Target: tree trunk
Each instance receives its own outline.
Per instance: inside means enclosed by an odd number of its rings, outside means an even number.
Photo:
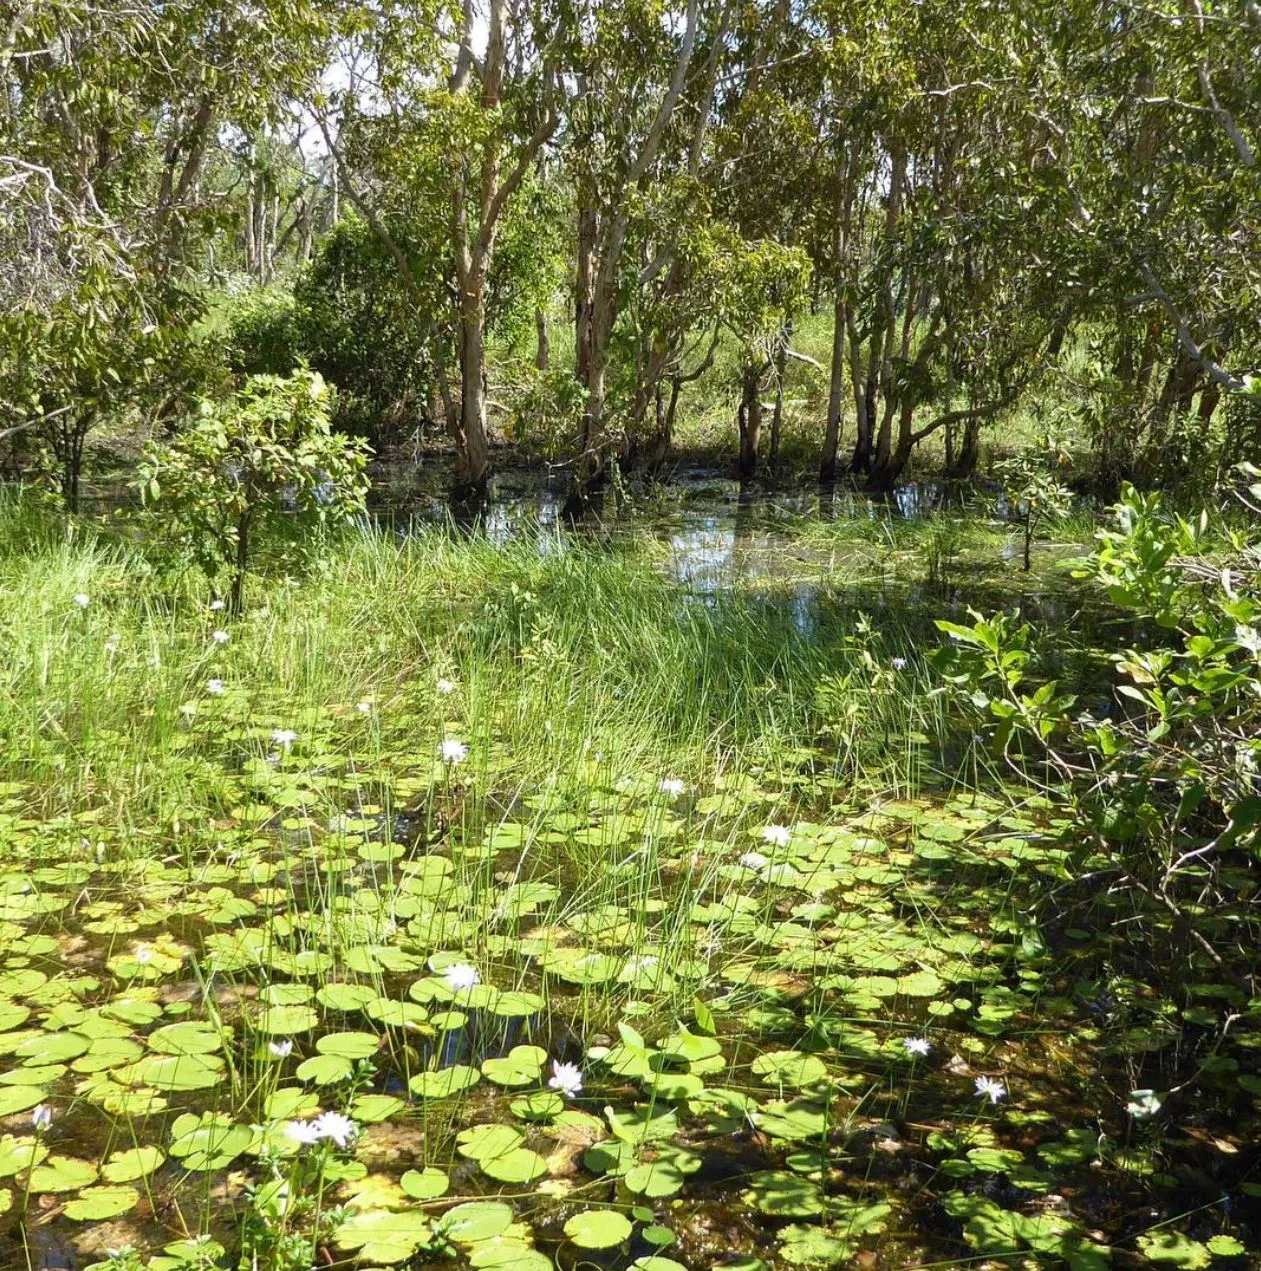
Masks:
[[[756,473],[762,423],[762,406],[759,392],[763,367],[759,365],[747,367],[743,370],[741,383],[742,393],[738,415],[739,443],[738,475],[742,481],[750,480]]]
[[[543,309],[537,307],[535,311],[536,335],[537,339],[535,365],[539,371],[546,371],[550,364],[550,342],[547,316]]]
[[[235,563],[230,587],[229,610],[234,617],[239,616],[243,608],[243,599],[248,557],[248,549],[251,514],[247,511],[239,518],[237,526]]]
[[[581,384],[589,385],[591,369],[592,313],[595,272],[595,254],[598,225],[596,209],[584,182],[579,185],[580,204],[578,214],[577,251],[575,286],[575,376]]]
[[[485,493],[489,464],[486,424],[485,348],[484,295],[481,278],[474,278],[461,297],[460,320],[460,364],[461,386],[460,421],[457,437],[456,484],[478,495]]]
[[[773,467],[778,461],[781,443],[784,399],[784,381],[789,343],[791,336],[792,326],[791,319],[783,329],[778,340],[774,362],[775,384],[775,394],[772,415],[769,461]]]
[[[834,302],[834,327],[831,355],[829,393],[825,436],[820,466],[820,482],[829,483],[836,479],[843,409],[846,306],[839,293]]]

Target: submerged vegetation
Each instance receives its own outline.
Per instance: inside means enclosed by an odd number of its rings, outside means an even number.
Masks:
[[[2,753],[1,1162],[9,1265],[47,1266],[55,1256],[103,1268],[505,1267],[730,1268],[959,1265],[979,1261],[1239,1267],[1258,1248],[1256,919],[1257,597],[1239,532],[1183,521],[1135,495],[1074,569],[1096,579],[1102,647],[1076,649],[1001,615],[939,624],[932,615],[980,602],[987,585],[914,584],[873,620],[834,556],[815,566],[809,623],[770,578],[709,594],[673,582],[642,534],[594,539],[542,529],[500,545],[434,528],[331,530],[257,579],[239,616],[145,543],[80,524],[69,537],[28,504],[5,504]],[[1057,688],[1033,652],[1040,640],[1080,689]],[[1027,586],[1016,549],[1008,586]]]

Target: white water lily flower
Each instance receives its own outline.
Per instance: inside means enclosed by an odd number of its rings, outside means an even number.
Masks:
[[[319,1137],[334,1142],[338,1147],[345,1148],[354,1139],[358,1132],[358,1126],[352,1119],[340,1113],[329,1111],[321,1114],[313,1124]]]
[[[298,739],[298,732],[287,729],[277,729],[272,732],[271,739],[273,743],[287,749]]]
[[[446,968],[443,973],[447,986],[455,992],[468,991],[480,984],[481,978],[477,969],[467,963],[456,963]]]
[[[455,765],[461,763],[468,755],[468,746],[456,739],[446,739],[439,745],[439,753],[441,760],[445,763]]]
[[[33,1109],[31,1117],[32,1124],[37,1133],[48,1128],[52,1120],[52,1109],[46,1104],[41,1103]]]
[[[683,794],[686,788],[685,784],[682,780],[675,778],[668,778],[661,781],[659,787],[661,792],[671,797],[677,797]]]
[[[891,667],[896,673],[906,669],[907,661],[904,657],[895,657],[891,659]]]
[[[270,1042],[268,1045],[269,1054],[273,1057],[279,1059],[287,1058],[292,1052],[293,1048],[293,1043],[291,1039],[286,1039],[279,1042]]]
[[[224,610],[226,606],[226,602],[221,599],[214,599],[209,602],[209,610],[215,612]]]
[[[933,1047],[927,1039],[919,1038],[905,1038],[902,1043],[905,1050],[912,1055],[917,1056],[927,1056]]]
[[[145,965],[151,962],[153,954],[151,950],[146,946],[142,945],[135,950],[134,958],[138,964]]]
[[[80,608],[87,608],[91,602],[90,597],[85,593],[76,593],[73,598],[73,603]]]
[[[300,1144],[307,1145],[312,1145],[320,1141],[323,1136],[316,1123],[312,1121],[295,1121],[287,1124],[285,1131],[289,1138]]]
[[[975,1079],[975,1090],[977,1095],[981,1097],[988,1097],[992,1104],[996,1104],[1006,1097],[1007,1089],[1004,1083],[998,1079],[985,1076],[980,1076]]]
[[[206,688],[207,695],[216,696],[223,695],[226,690],[223,679],[213,678],[207,681]]]
[[[373,708],[372,703],[367,701],[361,701],[356,704],[356,710],[362,714],[370,714]]]
[[[760,869],[770,864],[770,859],[761,853],[754,851],[749,851],[739,857],[738,864],[745,868],[753,870]]]
[[[548,1087],[559,1092],[565,1097],[574,1098],[582,1091],[583,1081],[580,1069],[574,1064],[557,1061],[553,1061],[552,1070],[552,1076],[548,1082]]]
[[[225,645],[230,641],[231,637],[227,631],[223,630],[214,630],[211,635],[211,640],[218,645]]]
[[[766,826],[761,833],[764,841],[779,847],[787,847],[791,839],[791,829],[781,826]]]
[[[456,685],[451,679],[439,678],[436,683],[435,687],[437,692],[442,695],[448,695],[455,691]]]

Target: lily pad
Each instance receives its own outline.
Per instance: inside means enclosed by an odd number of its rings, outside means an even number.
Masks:
[[[408,1260],[428,1241],[431,1229],[428,1218],[419,1210],[366,1210],[352,1213],[336,1230],[335,1241],[339,1248],[354,1251],[367,1263],[395,1264]]]
[[[131,1186],[95,1186],[84,1188],[74,1200],[67,1203],[63,1209],[64,1216],[73,1221],[99,1222],[115,1218],[133,1208],[139,1202],[139,1192]]]
[[[479,1070],[463,1065],[455,1065],[438,1071],[415,1074],[409,1081],[409,1088],[419,1099],[426,1100],[445,1098],[469,1088],[480,1080]]]
[[[170,1155],[180,1160],[185,1169],[192,1171],[208,1171],[223,1168],[228,1165],[248,1147],[252,1138],[252,1131],[246,1126],[237,1124],[226,1114],[208,1112],[199,1116],[189,1113],[177,1117],[171,1127]]]
[[[435,1228],[453,1242],[461,1244],[473,1244],[502,1235],[513,1222],[513,1211],[511,1207],[499,1202],[471,1202],[458,1205],[444,1213],[435,1223]]]
[[[564,1233],[576,1246],[588,1249],[606,1249],[621,1245],[629,1238],[633,1230],[633,1224],[619,1212],[604,1209],[582,1211],[565,1222]]]
[[[789,1171],[781,1170],[765,1170],[754,1173],[749,1180],[749,1186],[743,1194],[744,1202],[762,1213],[777,1217],[814,1217],[823,1211],[822,1192],[817,1185]]]

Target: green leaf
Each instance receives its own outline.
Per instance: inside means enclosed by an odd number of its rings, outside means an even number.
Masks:
[[[630,1237],[633,1229],[631,1222],[618,1212],[604,1209],[582,1211],[565,1222],[564,1233],[578,1247],[588,1249],[606,1249],[621,1245]]]

